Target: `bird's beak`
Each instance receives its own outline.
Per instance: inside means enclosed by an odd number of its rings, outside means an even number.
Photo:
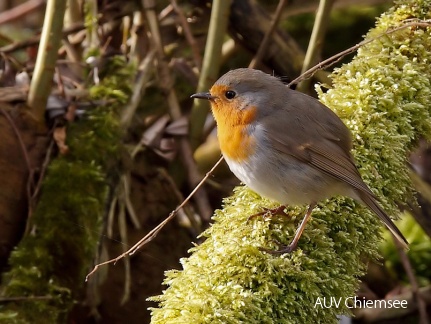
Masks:
[[[191,95],[191,98],[202,99],[211,100],[209,101],[216,99],[216,97],[211,95],[209,92],[205,92],[207,93],[198,93]]]

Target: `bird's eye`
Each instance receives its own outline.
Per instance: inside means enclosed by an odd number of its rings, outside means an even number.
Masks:
[[[229,90],[225,92],[225,97],[228,99],[232,99],[236,96],[236,92],[231,90]]]

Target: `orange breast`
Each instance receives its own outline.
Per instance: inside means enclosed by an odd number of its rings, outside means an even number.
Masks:
[[[255,107],[250,107],[244,110],[240,110],[230,105],[218,103],[212,103],[212,109],[215,120],[216,119],[218,131],[218,137],[222,153],[232,160],[240,162],[248,158],[254,152],[255,144],[255,140],[248,133],[247,126],[255,120],[257,108]]]

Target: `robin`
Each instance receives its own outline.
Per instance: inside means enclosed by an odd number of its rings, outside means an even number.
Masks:
[[[232,172],[244,183],[260,195],[283,204],[278,208],[269,211],[274,214],[284,210],[285,205],[309,205],[308,209],[290,244],[274,253],[290,253],[295,249],[314,208],[319,201],[338,195],[350,197],[364,204],[376,214],[403,246],[407,247],[408,242],[379,204],[377,198],[363,181],[356,167],[351,152],[352,142],[349,130],[334,112],[314,98],[288,88],[277,78],[258,70],[243,68],[228,72],[218,79],[208,93],[196,93],[190,97],[209,100],[218,130],[218,135],[221,151]]]

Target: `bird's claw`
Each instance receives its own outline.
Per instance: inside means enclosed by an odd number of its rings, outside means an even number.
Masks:
[[[259,250],[270,254],[289,254],[293,252],[297,247],[297,244],[294,244],[292,243],[288,245],[284,245],[278,241],[276,240],[272,240],[272,242],[279,246],[279,249],[277,250],[265,249],[267,248],[260,247]]]
[[[285,212],[286,205],[282,205],[275,208],[271,208],[273,209],[263,207],[263,211],[261,212],[259,212],[248,217],[248,219],[249,221],[254,218],[256,217],[263,216],[264,219],[271,217],[275,215],[280,215],[285,217],[289,217],[289,214]]]

